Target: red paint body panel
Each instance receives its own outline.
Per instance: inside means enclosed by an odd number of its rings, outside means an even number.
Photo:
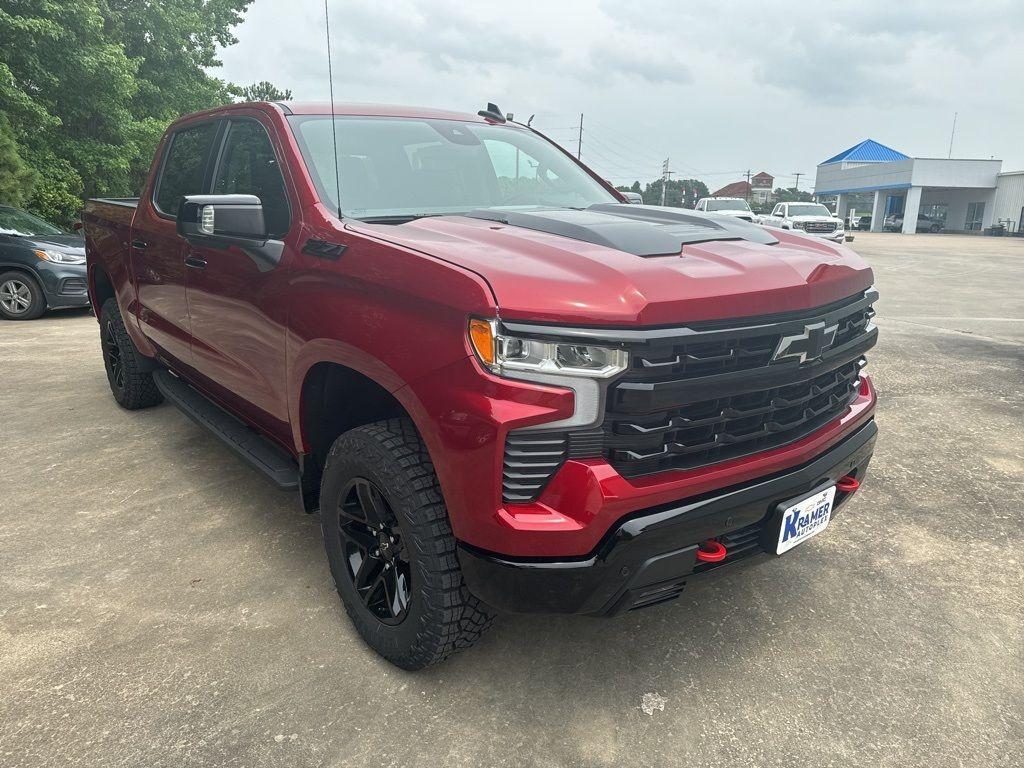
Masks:
[[[872,285],[872,271],[848,248],[781,231],[775,246],[725,240],[685,246],[679,256],[646,258],[572,239],[459,216],[428,218],[396,227],[341,220],[321,204],[282,109],[274,105],[236,105],[185,118],[169,130],[195,122],[241,117],[259,120],[268,130],[284,174],[293,216],[280,265],[262,273],[237,249],[199,254],[209,262],[202,274],[187,273],[182,261],[194,251],[150,202],[157,161],[131,221],[124,209],[91,200],[84,215],[93,299],[100,269],[110,278],[133,340],[144,355],[157,356],[217,402],[299,457],[311,447],[303,429],[303,381],[317,363],[338,363],[359,372],[391,392],[416,423],[435,464],[457,538],[482,549],[517,556],[572,557],[588,554],[617,520],[636,511],[740,483],[810,461],[873,416],[875,396],[869,384],[845,415],[796,444],[695,470],[666,472],[629,481],[602,460],[567,461],[534,504],[504,505],[501,497],[503,446],[508,431],[570,417],[574,408],[572,391],[496,377],[479,366],[465,339],[469,317],[492,317],[580,326],[632,327],[679,326],[696,321],[756,316],[812,308],[844,299]],[[477,116],[395,107],[339,104],[338,114],[421,117],[481,121]],[[345,245],[343,256],[335,262],[301,253],[310,238]],[[323,114],[323,105],[295,105],[295,114]],[[130,242],[141,237],[150,246],[143,252],[131,249]]]

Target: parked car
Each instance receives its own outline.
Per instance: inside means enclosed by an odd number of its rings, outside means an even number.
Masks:
[[[750,208],[746,200],[740,198],[718,197],[706,197],[699,200],[694,209],[706,213],[731,216],[754,223],[758,222],[758,217]]]
[[[84,212],[90,287],[100,326],[100,346],[113,398],[129,411],[172,401],[280,488],[297,491],[307,511],[319,514],[331,573],[347,612],[367,643],[398,666],[418,670],[474,643],[498,611],[612,615],[675,598],[688,581],[740,561],[781,554],[821,532],[864,480],[875,439],[875,395],[863,356],[875,344],[873,271],[847,247],[693,211],[631,206],[571,155],[491,105],[477,116],[422,109],[338,105],[333,118],[322,105],[237,104],[186,117],[169,126],[139,200],[90,200]]]
[[[935,233],[940,232],[944,229],[944,221],[923,214],[918,214],[916,229],[916,233],[929,232]],[[902,232],[903,228],[904,218],[904,214],[895,214],[885,217],[883,227],[886,231],[897,232]]]
[[[844,221],[831,213],[827,207],[818,203],[788,202],[776,204],[770,215],[761,217],[761,223],[766,226],[802,231],[807,234],[831,240],[835,242],[842,242],[845,237]]]
[[[862,215],[857,218],[855,229],[862,231],[871,231],[872,215]]]
[[[9,320],[31,320],[40,317],[48,309],[88,306],[89,301],[87,291],[84,240],[80,234],[66,232],[34,215],[14,207],[0,206],[0,317]]]
[[[644,204],[643,198],[641,194],[633,191],[621,191],[620,194],[631,204],[635,204],[640,205]]]

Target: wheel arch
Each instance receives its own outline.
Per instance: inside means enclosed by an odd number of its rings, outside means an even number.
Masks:
[[[116,293],[112,281],[103,266],[97,264],[90,267],[88,284],[93,307],[98,320],[101,319],[102,306],[107,300],[112,298],[116,300]]]
[[[363,425],[390,418],[409,418],[431,454],[435,455],[432,436],[426,426],[425,412],[412,390],[387,366],[364,355],[358,355],[342,342],[312,342],[299,357],[289,394],[293,437],[297,451],[302,457],[302,483],[305,506],[311,512],[314,508],[325,458],[333,443],[340,434]]]

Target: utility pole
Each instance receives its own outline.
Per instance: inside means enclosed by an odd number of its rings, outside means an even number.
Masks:
[[[663,208],[666,203],[666,199],[667,183],[672,173],[669,169],[670,158],[666,158],[662,167],[662,182],[661,200],[660,204]]]
[[[795,180],[796,178],[794,188],[798,193],[799,190],[799,180],[802,175],[806,175],[801,172],[794,172]]]
[[[584,116],[582,112],[580,118],[578,134],[577,160],[581,159],[582,140],[583,132],[583,120]]]
[[[951,159],[952,150],[956,127],[958,113],[955,111],[951,133],[949,148],[947,159]]]
[[[749,204],[751,197],[751,181],[752,173],[750,169],[746,170],[747,191],[746,198]]]

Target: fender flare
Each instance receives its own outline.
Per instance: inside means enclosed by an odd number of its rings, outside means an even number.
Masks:
[[[336,339],[320,338],[307,341],[296,351],[289,364],[288,407],[294,444],[297,454],[307,453],[308,449],[302,426],[302,391],[306,380],[313,367],[322,363],[332,363],[344,366],[366,377],[390,393],[408,413],[431,454],[435,456],[440,449],[431,430],[424,428],[429,422],[424,407],[411,388],[394,370],[362,349]]]

